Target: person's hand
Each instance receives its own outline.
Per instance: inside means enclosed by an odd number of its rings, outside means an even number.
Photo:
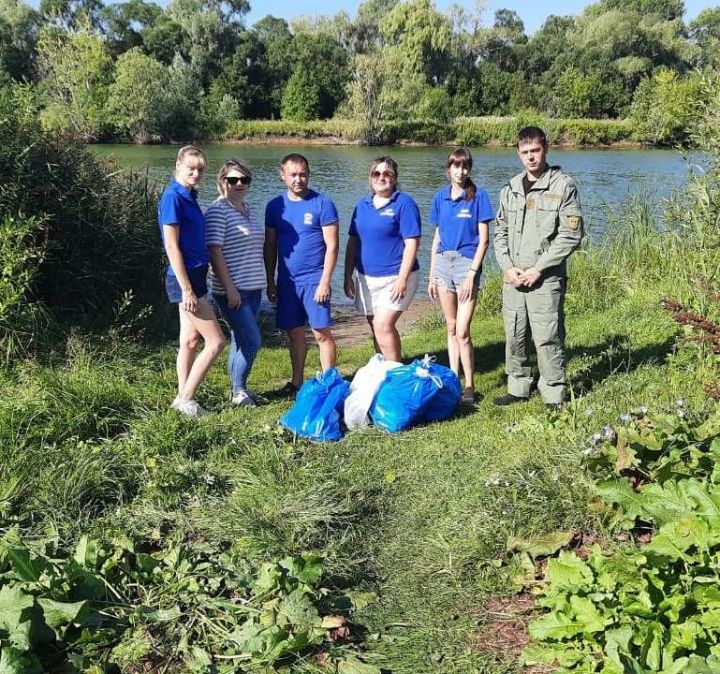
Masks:
[[[519,287],[523,285],[524,278],[524,274],[523,270],[517,267],[511,267],[503,273],[504,280],[515,287]]]
[[[534,267],[530,267],[522,273],[522,285],[528,287],[532,287],[537,284],[541,277],[541,272]]]
[[[475,285],[475,273],[471,272],[465,277],[462,283],[459,290],[458,295],[458,299],[461,304],[471,299],[472,297]]]
[[[356,291],[354,281],[352,277],[345,278],[344,287],[344,291],[347,297],[354,300]]]
[[[402,278],[403,277],[399,277],[393,286],[391,293],[391,301],[395,302],[399,302],[404,296],[406,291],[407,285],[407,280]]]
[[[228,306],[231,309],[237,309],[242,304],[241,296],[238,290],[234,287],[230,288],[232,289],[227,290],[227,294],[226,294]]]
[[[329,301],[331,296],[331,289],[329,283],[321,281],[318,285],[314,295],[314,301],[321,304]]]
[[[192,289],[182,290],[182,298],[181,305],[182,309],[190,313],[195,313],[197,309],[197,297]]]
[[[436,301],[438,298],[438,294],[437,283],[431,279],[428,284],[428,288],[427,290],[428,294],[432,301]]]
[[[274,281],[269,281],[267,287],[267,295],[269,303],[275,304],[277,300],[277,289],[276,285]]]

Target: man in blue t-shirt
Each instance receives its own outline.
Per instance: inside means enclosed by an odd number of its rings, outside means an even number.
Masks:
[[[308,188],[310,173],[308,161],[303,155],[292,153],[284,157],[281,162],[280,176],[287,188],[286,192],[267,203],[265,218],[265,259],[268,299],[276,305],[277,328],[287,331],[292,370],[292,378],[279,393],[292,398],[303,382],[307,348],[304,325],[309,324],[319,348],[321,367],[325,370],[336,365],[336,346],[331,329],[332,324],[330,307],[331,279],[338,258],[338,215],[336,207],[329,198]],[[274,276],[277,268],[277,282]]]

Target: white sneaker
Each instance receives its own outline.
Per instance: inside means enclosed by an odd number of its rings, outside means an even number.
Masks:
[[[256,405],[249,393],[245,390],[241,390],[234,394],[232,398],[232,404],[237,406],[248,407],[255,407]]]
[[[175,398],[170,407],[173,409],[186,416],[197,417],[208,415],[208,412],[198,404],[196,400],[192,399],[188,400],[178,397]]]

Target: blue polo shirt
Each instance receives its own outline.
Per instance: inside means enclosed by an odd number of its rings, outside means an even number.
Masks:
[[[474,199],[466,200],[464,191],[455,201],[451,197],[451,186],[449,185],[437,191],[432,204],[430,218],[431,224],[439,229],[439,241],[437,252],[456,251],[465,257],[472,259],[479,245],[478,223],[493,221],[494,213],[488,194],[485,190],[477,188]]]
[[[158,205],[158,220],[164,247],[164,237],[163,226],[168,225],[179,226],[179,245],[186,269],[191,270],[209,264],[209,254],[205,243],[206,231],[205,218],[198,202],[196,190],[186,188],[173,178],[164,191]],[[174,272],[169,265],[168,275],[174,276]]]
[[[412,198],[404,192],[395,191],[387,204],[380,208],[374,206],[372,194],[363,197],[355,207],[351,220],[349,235],[359,238],[359,248],[356,266],[360,273],[370,276],[390,276],[398,274],[401,266],[404,249],[404,239],[421,237],[421,220],[418,206]],[[413,266],[413,271],[419,268],[417,258]]]
[[[322,276],[326,247],[323,235],[323,228],[338,223],[338,212],[331,199],[310,189],[303,199],[295,201],[288,197],[287,192],[271,200],[266,206],[265,219],[265,227],[276,231],[278,258],[278,282],[318,283]]]

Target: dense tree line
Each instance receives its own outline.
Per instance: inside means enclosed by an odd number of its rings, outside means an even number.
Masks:
[[[250,8],[248,0],[171,0],[165,8],[146,0],[134,0],[104,5],[101,0],[41,0],[38,11],[19,0],[0,0],[0,86],[23,86],[36,101],[44,128],[68,131],[85,140],[119,139],[143,142],[220,136],[235,119],[321,119],[335,116],[351,118],[361,123],[368,141],[380,136],[384,124],[395,119],[448,119],[458,116],[500,115],[534,112],[552,117],[635,118],[653,142],[681,141],[695,102],[703,97],[703,73],[713,73],[720,62],[720,8],[706,10],[686,24],[682,0],[598,0],[578,16],[552,16],[530,37],[516,11],[496,10],[491,26],[483,24],[480,1],[471,10],[456,5],[443,14],[431,0],[364,0],[353,19],[343,12],[329,17],[288,21],[270,15],[247,28],[243,20]]]

